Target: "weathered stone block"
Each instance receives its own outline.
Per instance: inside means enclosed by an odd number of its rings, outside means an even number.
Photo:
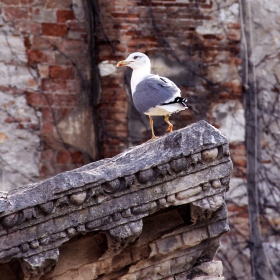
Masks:
[[[193,246],[198,244],[204,240],[205,240],[209,237],[206,226],[202,228],[198,229],[193,231],[187,232],[182,235],[183,239],[184,245],[188,247]]]
[[[156,244],[158,249],[158,253],[161,254],[166,254],[170,252],[174,251],[179,248],[183,246],[183,244],[182,239],[180,235],[176,235],[178,236],[173,236],[159,240]]]
[[[232,164],[228,154],[227,141],[216,129],[202,121],[184,129],[176,131],[159,139],[130,149],[111,159],[105,159],[56,176],[47,180],[17,189],[7,194],[2,200],[9,203],[0,204],[0,261],[6,261],[11,258],[20,260],[23,271],[27,279],[35,279],[51,269],[56,263],[61,245],[76,235],[102,231],[106,236],[107,244],[92,266],[87,266],[78,269],[92,279],[96,279],[101,273],[112,273],[107,279],[161,279],[190,269],[198,259],[212,259],[217,249],[217,238],[228,230],[223,194],[228,189],[229,179],[232,169]],[[159,232],[165,228],[162,223],[155,228],[156,232],[142,241],[143,219],[170,208],[177,212],[175,220],[167,222],[175,228],[166,228],[164,233]],[[136,265],[132,265],[126,251],[128,246],[138,246],[143,254],[132,253]],[[122,264],[130,268],[126,271],[117,271]],[[185,210],[175,210],[182,205]],[[8,239],[6,233],[7,229],[9,232]],[[144,240],[150,240],[147,244]]]
[[[65,36],[67,33],[67,26],[65,24],[47,23],[42,23],[42,34],[46,36],[50,36],[61,37]]]

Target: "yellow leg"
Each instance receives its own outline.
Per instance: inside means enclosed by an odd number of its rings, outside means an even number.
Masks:
[[[166,115],[164,119],[165,121],[168,125],[168,127],[167,132],[172,132],[173,128],[173,126],[169,121],[169,115]]]
[[[148,141],[151,141],[158,138],[158,137],[155,136],[154,131],[153,124],[153,120],[151,116],[149,116],[150,125],[152,134],[152,138]]]

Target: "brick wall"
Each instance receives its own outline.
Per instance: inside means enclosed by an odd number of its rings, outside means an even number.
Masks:
[[[87,39],[88,35],[87,26],[82,2],[69,0],[63,1],[58,0],[36,1],[12,0],[14,1],[3,0],[0,5],[0,39],[1,43],[0,68],[1,78],[0,82],[1,106],[1,117],[4,121],[1,131],[2,139],[0,147],[2,156],[0,161],[2,189],[10,189],[17,186],[54,175],[60,172],[83,165],[94,153],[89,145],[94,146],[93,142],[88,141],[88,147],[75,143],[70,139],[78,137],[75,133],[80,132],[84,122],[81,114],[77,113],[77,108],[83,108],[87,112],[87,93],[85,89],[88,81],[87,70],[89,64]],[[71,117],[75,119],[68,127],[68,131],[74,125],[72,136],[67,135],[66,130],[59,129],[62,123],[68,122]],[[87,131],[92,132],[92,123],[88,122]],[[15,152],[17,144],[22,148]],[[80,121],[76,120],[80,117]]]
[[[76,167],[96,157],[94,147],[94,129],[91,120],[92,110],[89,106],[88,85],[90,69],[90,61],[88,51],[88,35],[97,36],[97,58],[100,70],[101,94],[94,111],[98,116],[99,139],[101,144],[98,151],[101,157],[112,157],[132,145],[144,142],[151,136],[146,116],[140,116],[133,107],[129,93],[129,71],[115,67],[117,61],[126,58],[130,52],[139,51],[147,53],[153,61],[153,71],[173,79],[182,90],[182,95],[188,98],[190,109],[171,117],[175,130],[200,119],[208,119],[219,128],[219,122],[213,117],[219,108],[219,104],[229,99],[240,100],[241,92],[240,79],[238,75],[240,64],[238,43],[240,35],[236,1],[230,0],[225,3],[206,1],[152,1],[150,6],[150,1],[99,1],[99,22],[99,27],[96,34],[89,34],[82,1],[70,1],[50,0],[45,2],[3,1],[1,5],[1,41],[6,48],[0,51],[6,57],[1,63],[5,72],[10,73],[2,79],[1,90],[12,100],[15,93],[26,99],[26,105],[32,116],[25,116],[24,120],[34,119],[32,125],[28,127],[28,133],[34,136],[33,153],[36,157],[31,174],[22,172],[20,183],[47,177]],[[158,135],[165,133],[166,126],[161,118],[155,121],[155,130]],[[7,124],[14,127],[21,117],[14,115],[10,116],[6,109],[3,119],[9,118]],[[4,137],[19,139],[18,136],[7,135],[3,130]],[[7,141],[3,140],[2,149],[7,150]],[[10,162],[13,157],[12,153],[4,160]],[[18,121],[11,121],[11,117]]]
[[[227,1],[227,3],[208,1],[134,1],[119,1],[99,1],[101,26],[98,36],[98,57],[100,67],[104,67],[104,61],[113,67],[118,60],[126,58],[131,52],[138,51],[146,53],[152,60],[152,70],[161,75],[165,74],[176,82],[182,91],[182,95],[189,99],[190,110],[185,111],[171,117],[175,130],[200,119],[207,119],[217,126],[218,122],[213,117],[212,111],[219,105],[230,99],[240,102],[242,89],[238,71],[242,61],[238,58],[240,37],[240,26],[238,16],[238,4],[234,1]],[[129,78],[127,83],[124,73],[129,74],[125,69],[115,69],[109,75],[101,76],[102,94],[98,108],[102,134],[104,157],[111,157],[132,144],[141,143],[150,137],[149,127],[145,118],[140,120],[144,125],[137,121],[141,116],[131,112],[134,106],[130,105],[129,88]],[[158,134],[163,134],[166,128],[163,121],[157,121],[156,130]],[[177,73],[171,73],[176,67],[180,69]],[[137,132],[140,137],[133,138]]]

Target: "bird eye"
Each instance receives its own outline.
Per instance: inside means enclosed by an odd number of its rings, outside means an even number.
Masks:
[[[134,56],[133,59],[136,59],[140,56]]]

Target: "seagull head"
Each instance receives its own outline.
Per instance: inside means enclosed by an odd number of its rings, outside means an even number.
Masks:
[[[146,69],[150,72],[151,65],[150,60],[146,55],[140,52],[135,52],[131,54],[126,58],[126,59],[117,63],[117,67],[127,66],[128,67],[132,68],[133,70]]]

